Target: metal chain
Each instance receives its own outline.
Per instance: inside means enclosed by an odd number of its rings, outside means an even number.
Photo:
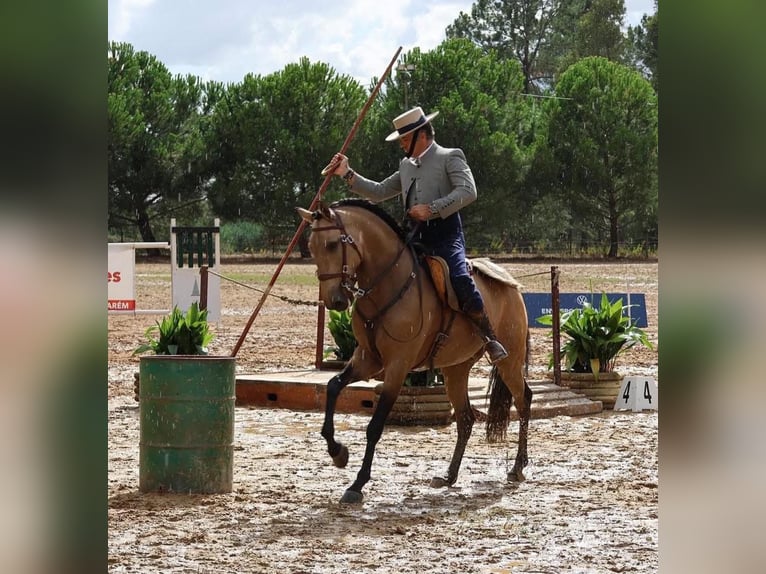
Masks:
[[[297,305],[318,306],[319,302],[317,301],[310,301],[294,299],[284,296],[269,293],[268,295],[289,303]],[[265,292],[260,289],[225,276],[210,269],[208,269],[208,273],[215,275],[225,280],[235,284],[258,292],[263,294]],[[541,275],[547,275],[550,273],[546,270],[545,272],[541,272],[523,275],[514,276],[515,279],[530,277]]]
[[[317,301],[309,301],[293,299],[288,297],[269,293],[268,295],[289,303],[299,305],[318,306],[319,302]],[[258,292],[263,294],[265,292],[260,289],[233,279],[218,273],[212,270],[208,269],[208,273],[212,274],[238,285]]]

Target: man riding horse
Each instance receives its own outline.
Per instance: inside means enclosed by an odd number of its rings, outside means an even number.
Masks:
[[[353,192],[376,203],[400,195],[414,233],[412,240],[422,245],[427,254],[441,257],[448,265],[450,278],[461,309],[479,329],[485,342],[484,348],[492,365],[507,357],[507,351],[497,339],[486,313],[482,296],[468,270],[465,252],[465,242],[459,210],[476,200],[477,194],[474,178],[461,148],[444,148],[435,142],[432,121],[439,111],[426,115],[420,107],[416,107],[394,118],[393,124],[396,129],[386,137],[386,141],[398,140],[405,156],[400,162],[398,170],[380,182],[367,179],[350,168],[348,157],[340,153],[335,154],[330,164],[334,169],[334,173],[346,181]]]

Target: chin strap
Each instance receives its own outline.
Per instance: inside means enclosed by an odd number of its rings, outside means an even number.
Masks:
[[[416,145],[419,134],[422,128],[417,128],[413,133],[413,135],[409,149],[407,153],[406,152],[406,157],[409,158],[411,157],[414,151],[414,149]]]

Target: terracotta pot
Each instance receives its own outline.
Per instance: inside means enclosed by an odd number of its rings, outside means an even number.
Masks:
[[[387,419],[386,424],[409,426],[419,425],[428,426],[433,425],[438,426],[451,424],[453,416],[452,408],[446,393],[446,389],[444,385],[431,386],[403,387]],[[375,386],[375,406],[382,388],[382,384]]]
[[[598,373],[598,378],[592,373],[577,373],[566,371],[562,371],[560,385],[569,389],[594,401],[601,401],[605,409],[609,409],[613,408],[622,385],[623,376],[616,372],[606,372]],[[553,380],[553,372],[548,374]]]

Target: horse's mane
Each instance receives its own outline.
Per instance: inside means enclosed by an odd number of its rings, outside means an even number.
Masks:
[[[329,206],[332,208],[347,206],[360,207],[369,211],[373,214],[377,216],[390,226],[392,230],[396,233],[400,240],[406,242],[406,235],[400,224],[386,211],[377,205],[365,199],[355,198],[347,198],[336,201]]]

